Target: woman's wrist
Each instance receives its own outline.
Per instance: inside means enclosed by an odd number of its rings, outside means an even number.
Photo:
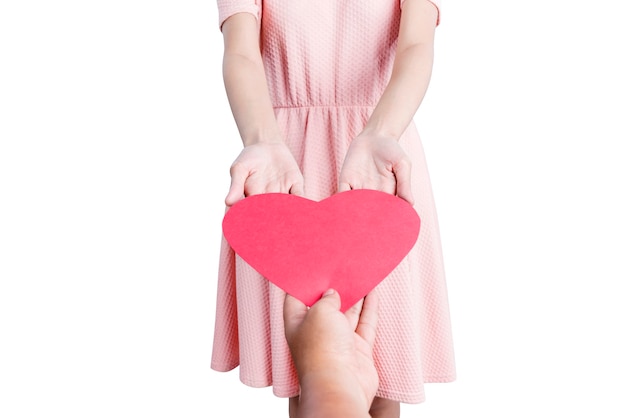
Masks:
[[[391,127],[380,124],[372,125],[368,123],[363,129],[357,136],[357,138],[361,137],[374,138],[386,138],[391,140],[398,141],[402,133],[398,129],[394,129]]]
[[[249,132],[242,136],[242,141],[245,147],[246,146],[258,144],[284,144],[284,139],[280,133],[277,129],[275,130],[258,130],[255,132]]]

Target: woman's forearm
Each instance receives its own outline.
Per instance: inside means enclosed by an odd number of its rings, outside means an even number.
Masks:
[[[398,43],[391,78],[362,133],[398,139],[411,121],[425,96],[429,84],[432,71],[434,50],[434,33],[436,25],[438,11],[434,5],[427,0],[405,0],[402,10]]]
[[[417,44],[397,53],[391,78],[384,92],[369,119],[363,131],[364,134],[371,134],[398,139],[403,133],[414,116],[424,97],[430,80],[433,60],[433,45]]]
[[[261,142],[274,142],[282,139],[274,114],[268,90],[264,67],[259,48],[258,27],[256,19],[251,14],[241,13],[228,18],[222,28],[224,40],[223,74],[226,91],[233,115],[243,142],[245,146]]]

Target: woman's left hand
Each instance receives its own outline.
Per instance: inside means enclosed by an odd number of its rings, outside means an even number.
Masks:
[[[371,135],[359,135],[352,142],[347,152],[339,178],[338,192],[347,191],[353,189],[373,189],[396,195],[410,203],[414,204],[411,188],[411,162],[407,155],[395,139],[387,137]]]

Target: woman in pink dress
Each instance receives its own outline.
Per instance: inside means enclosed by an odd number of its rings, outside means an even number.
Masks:
[[[227,207],[250,195],[272,192],[291,193],[319,201],[337,192],[360,188],[375,189],[394,194],[413,204],[422,221],[419,240],[404,261],[376,288],[380,298],[380,315],[374,351],[380,384],[371,412],[373,416],[399,416],[399,402],[418,403],[424,400],[424,383],[454,381],[455,368],[447,294],[437,217],[423,150],[413,118],[427,90],[433,63],[434,32],[439,20],[439,0],[218,0],[219,23],[224,39],[224,80],[228,98],[244,147],[231,168],[231,185],[226,200]],[[298,380],[284,335],[283,320],[284,293],[236,256],[224,239],[220,259],[212,368],[224,372],[239,366],[241,382],[254,387],[272,386],[275,396],[291,398],[290,413],[295,413],[299,391]]]

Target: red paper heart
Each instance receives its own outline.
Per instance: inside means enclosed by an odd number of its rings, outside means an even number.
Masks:
[[[342,301],[342,313],[366,295],[395,268],[415,244],[420,230],[420,218],[410,204],[398,197],[374,190],[352,190],[336,194],[319,202],[287,194],[272,193],[250,196],[233,205],[227,212],[223,220],[224,236],[237,254],[268,280],[309,306],[315,303],[327,289],[333,288],[340,294]]]

